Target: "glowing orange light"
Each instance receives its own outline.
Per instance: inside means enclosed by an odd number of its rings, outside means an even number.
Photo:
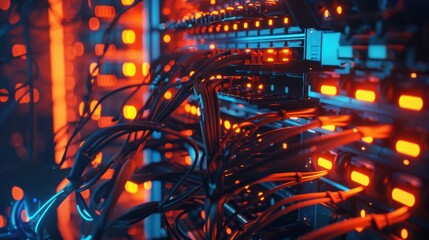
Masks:
[[[366,175],[357,171],[352,171],[351,174],[351,180],[364,186],[368,186],[370,182],[370,180],[369,176]]]
[[[258,89],[262,90],[263,88],[263,84],[259,84],[258,87]]]
[[[99,152],[96,156],[95,159],[90,163],[95,167],[97,167],[102,161],[102,152]]]
[[[323,14],[324,18],[328,18],[330,16],[330,12],[326,9]]]
[[[138,186],[137,184],[130,181],[127,181],[125,185],[125,190],[129,193],[130,193],[134,194],[138,192]]]
[[[410,161],[406,159],[403,160],[403,165],[408,166],[410,163]]]
[[[403,140],[398,140],[396,143],[395,147],[397,152],[405,154],[410,156],[417,157],[420,153],[420,147],[418,144],[411,142]]]
[[[171,40],[171,35],[167,34],[166,33],[163,37],[163,41],[166,43],[169,43]]]
[[[135,42],[136,38],[135,32],[132,30],[126,30],[122,31],[122,39],[123,43],[128,44],[133,44]]]
[[[97,120],[100,119],[101,114],[102,106],[100,103],[99,105],[97,100],[93,100],[92,102],[91,100],[90,107],[90,111],[94,113],[93,114],[91,117],[93,120]],[[96,110],[95,107],[95,106],[97,106]],[[98,103],[98,107],[97,105]]]
[[[195,72],[196,71],[190,71],[189,76],[192,76]]]
[[[246,86],[247,88],[251,88],[252,86],[252,84],[251,83],[247,83]]]
[[[273,20],[271,19],[268,20],[268,25],[271,26],[273,25]]]
[[[341,15],[343,11],[342,6],[338,5],[340,6],[337,6],[336,11],[338,15]]]
[[[100,26],[100,22],[98,18],[96,17],[91,17],[88,22],[89,29],[93,31],[94,31],[98,30]]]
[[[209,47],[211,49],[215,49],[216,45],[215,47],[215,44],[210,44]]]
[[[376,95],[374,91],[358,89],[355,93],[355,98],[359,100],[369,102],[373,102],[375,101]]]
[[[317,162],[318,166],[319,166],[328,170],[331,170],[333,166],[333,164],[331,160],[321,157],[320,156],[317,160]]]
[[[147,181],[143,183],[144,189],[147,190],[151,190],[152,186],[152,182],[151,181]]]
[[[233,30],[237,30],[238,28],[238,24],[234,23],[236,24],[233,24]]]
[[[0,102],[5,103],[3,102],[7,102],[9,98],[8,93],[9,95],[9,91],[6,89],[0,89]]]
[[[148,62],[144,62],[142,65],[142,73],[144,77],[145,75],[145,77],[149,75],[150,64]]]
[[[409,235],[408,230],[404,228],[402,228],[400,232],[400,235],[402,239],[407,239]]]
[[[23,44],[14,44],[12,47],[12,55],[13,57],[22,56],[26,54],[26,46]]]
[[[256,21],[255,23],[255,27],[258,27],[256,28],[260,27],[260,21]]]
[[[197,107],[193,105],[191,105],[191,110],[190,111],[192,115],[196,115],[197,113]]]
[[[24,208],[21,212],[20,216],[23,222],[29,222],[30,219],[28,217],[27,210],[25,209]]]
[[[172,94],[171,91],[169,91],[169,90],[165,92],[164,97],[164,98],[168,100],[172,98]]]
[[[8,11],[7,10],[9,9],[10,5],[10,0],[4,0],[0,1],[0,10]]]
[[[226,121],[225,119],[224,124],[225,129],[230,129],[231,128],[231,124],[227,119]]]
[[[198,106],[197,111],[197,116],[201,116],[201,110]]]
[[[117,79],[115,75],[105,74],[101,74],[97,76],[97,85],[100,86],[107,87],[111,86],[115,86],[117,81]]]
[[[167,158],[171,158],[173,156],[172,152],[167,152],[163,155]]]
[[[115,16],[116,12],[115,13],[115,8],[112,6],[100,5],[96,5],[95,8],[94,13],[95,11],[95,16],[103,18],[110,18]]]
[[[136,118],[137,114],[137,110],[135,106],[131,105],[125,105],[123,109],[123,116],[127,119],[132,120]]]
[[[417,78],[417,73],[413,72],[410,74],[410,77],[414,79]]]
[[[362,137],[361,140],[368,143],[372,143],[374,139],[371,137]]]
[[[13,186],[11,191],[13,199],[16,201],[22,200],[24,197],[24,193],[23,189],[18,186]]]
[[[74,51],[76,56],[82,56],[84,52],[84,47],[83,43],[79,41],[80,42],[75,42],[73,48],[74,46]]]
[[[136,73],[136,68],[135,64],[130,62],[127,62],[122,65],[122,71],[124,75],[124,76],[129,77],[133,77]]]
[[[324,125],[326,126],[322,126],[321,128],[331,131],[335,131],[336,127],[335,125]]]
[[[335,96],[337,93],[337,88],[336,86],[326,85],[322,85],[321,88],[321,93],[327,95]]]
[[[287,17],[286,16],[283,20],[284,25],[285,24],[288,24],[289,22],[289,18]]]
[[[366,212],[363,208],[360,212],[360,215],[363,219],[366,215]]]
[[[0,228],[2,228],[6,226],[7,226],[7,220],[5,216],[1,215],[0,216]]]
[[[244,22],[243,24],[243,28],[246,29],[248,28],[248,22]]]
[[[97,63],[93,62],[94,63],[91,63],[89,67],[89,71],[92,76],[94,76],[98,75],[99,71],[99,68],[96,67],[98,66]]]
[[[134,0],[121,0],[121,2],[124,6],[128,6],[134,3]]]
[[[274,58],[270,57],[268,58],[267,59],[268,62],[273,62],[274,60]]]
[[[201,210],[200,215],[202,219],[205,219],[205,211],[203,210]]]
[[[415,203],[415,197],[413,194],[399,188],[394,188],[391,195],[393,200],[394,200],[407,206],[412,207]]]
[[[188,112],[188,114],[191,110],[191,106],[188,102],[185,106],[185,112]]]
[[[67,108],[66,95],[65,58],[64,35],[63,23],[57,19],[63,19],[64,12],[63,1],[49,0],[50,11],[48,11],[49,31],[49,40],[50,44],[49,48],[50,58],[50,65],[51,73],[50,71],[51,85],[52,108],[53,116],[53,132],[57,132],[61,128],[67,124]],[[84,46],[82,42],[75,42],[73,45],[74,51],[76,56],[81,56],[84,52]],[[56,140],[56,146],[65,146],[67,142],[68,137],[67,133]],[[55,162],[59,163],[63,154],[63,149],[59,149],[55,148]]]
[[[229,31],[229,26],[227,25],[224,26],[224,31],[227,32]]]
[[[421,97],[406,95],[401,95],[398,102],[400,107],[406,109],[412,110],[419,111],[423,108],[423,100]]]
[[[217,4],[216,3],[216,0],[210,0],[210,4],[213,5]]]
[[[186,156],[185,159],[185,161],[186,165],[190,166],[192,164],[192,160],[190,156]]]
[[[288,148],[288,144],[286,143],[282,143],[282,147],[283,149],[287,149]]]

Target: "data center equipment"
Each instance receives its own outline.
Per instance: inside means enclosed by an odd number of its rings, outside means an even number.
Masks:
[[[429,239],[429,2],[421,0],[64,0],[0,0],[0,239],[189,239],[193,240],[296,239]]]

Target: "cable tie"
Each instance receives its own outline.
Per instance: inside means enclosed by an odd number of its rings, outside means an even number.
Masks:
[[[282,110],[279,111],[279,113],[282,117],[282,120],[284,120],[288,119],[288,112],[287,111],[282,109]]]
[[[341,200],[337,194],[336,193],[336,192],[327,191],[326,193],[327,197],[331,199],[331,202],[335,204],[336,203],[340,201],[341,201]]]
[[[301,172],[296,172],[296,174],[295,172],[298,184],[302,184],[304,181],[303,180],[303,176]]]

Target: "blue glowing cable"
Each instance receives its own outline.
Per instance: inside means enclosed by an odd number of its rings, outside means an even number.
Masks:
[[[49,211],[51,206],[54,204],[57,199],[56,197],[52,202],[51,200],[51,202],[46,209],[39,218],[36,224],[35,231],[37,235],[38,233],[38,231],[39,225],[47,212]]]
[[[90,215],[86,210],[87,209],[82,210],[84,211],[82,212],[80,207],[79,206],[78,204],[77,207],[78,212],[82,218],[86,221],[93,221],[93,219]]]
[[[82,240],[91,240],[92,239],[92,235],[91,234],[86,237],[82,236],[81,239]]]
[[[53,196],[35,212],[32,216],[28,216],[28,213],[27,216],[30,221],[32,220],[49,204],[57,198],[57,196],[64,192],[64,189],[60,191]]]

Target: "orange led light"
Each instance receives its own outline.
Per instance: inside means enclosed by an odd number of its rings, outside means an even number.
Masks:
[[[121,2],[124,6],[128,6],[134,3],[134,0],[121,0]]]
[[[192,160],[190,156],[186,156],[185,159],[185,161],[186,165],[190,166],[192,164]]]
[[[163,40],[165,43],[169,43],[171,40],[171,36],[168,34],[167,34],[163,36]]]
[[[21,56],[26,54],[26,46],[23,44],[14,44],[12,47],[12,56],[14,57]]]
[[[188,114],[191,110],[191,106],[188,102],[185,106],[185,112],[188,112]]]
[[[317,160],[317,162],[318,166],[319,166],[328,170],[331,170],[333,166],[333,164],[331,160],[321,157],[320,156]]]
[[[215,49],[216,48],[215,44],[210,44],[209,47],[211,49]]]
[[[145,61],[142,65],[142,73],[144,77],[145,75],[145,77],[149,75],[150,64],[146,62]]]
[[[343,11],[342,6],[337,6],[336,11],[338,15],[341,15]]]
[[[144,189],[147,190],[151,190],[152,186],[152,182],[151,181],[147,181],[143,183]]]
[[[403,140],[398,140],[396,143],[395,147],[397,152],[405,154],[410,156],[417,157],[420,153],[420,147],[418,144],[411,142]]]
[[[273,62],[274,60],[274,58],[270,58],[272,57],[268,58],[267,59],[268,62]]]
[[[136,73],[136,68],[135,64],[130,62],[125,62],[127,63],[124,63],[122,67],[122,71],[124,75],[124,76],[129,77],[133,77]]]
[[[229,31],[229,26],[227,25],[224,26],[224,31],[227,32]]]
[[[193,105],[192,104],[190,111],[192,115],[197,115],[197,107]]]
[[[100,103],[99,105],[97,100],[93,100],[92,102],[91,100],[90,107],[90,111],[93,112],[92,116],[90,117],[94,120],[96,120],[100,119],[101,114],[102,106]],[[96,105],[97,107],[95,110]]]
[[[362,137],[361,140],[368,143],[372,143],[374,139],[371,137]]]
[[[248,22],[244,22],[243,24],[243,28],[246,29],[248,28]]]
[[[227,119],[226,121],[225,119],[224,124],[225,129],[230,129],[231,128],[231,124]]]
[[[335,86],[326,85],[322,85],[321,88],[321,93],[327,95],[335,96],[337,93],[337,87]]]
[[[217,4],[216,3],[216,0],[210,0],[210,4],[213,5]]]
[[[273,19],[269,19],[268,21],[268,25],[271,26],[273,25]]]
[[[406,109],[412,110],[419,111],[423,108],[423,100],[421,97],[406,95],[401,95],[398,102],[400,107]]]
[[[0,228],[6,227],[7,225],[7,220],[5,216],[1,215],[0,216]]]
[[[236,24],[233,24],[233,30],[237,30],[238,28],[238,24],[234,23]]]
[[[136,118],[137,114],[137,110],[135,106],[131,105],[125,105],[123,109],[123,116],[127,119],[132,120]]]
[[[262,90],[263,88],[263,84],[259,84],[261,85],[258,85],[258,89]]]
[[[360,215],[363,219],[366,215],[366,212],[363,208],[360,212]]]
[[[417,78],[417,73],[413,72],[410,74],[410,77],[414,79]]]
[[[134,194],[138,192],[138,186],[137,184],[130,181],[127,181],[125,185],[125,190],[129,193],[130,193]]]
[[[89,29],[93,31],[94,31],[98,30],[100,26],[100,22],[98,18],[96,17],[91,17],[88,22]]]
[[[326,9],[323,14],[324,18],[328,18],[330,15],[330,14],[329,10]]]
[[[95,159],[90,163],[95,167],[97,167],[102,161],[102,152],[99,152],[96,156]]]
[[[255,27],[260,27],[260,21],[256,21],[255,23]]]
[[[171,91],[166,91],[164,95],[164,98],[168,100],[172,98],[172,94]]]
[[[407,239],[409,235],[408,230],[404,228],[402,228],[400,232],[400,235],[402,239]]]
[[[414,195],[413,194],[399,188],[394,188],[391,195],[393,200],[394,200],[407,206],[412,207],[415,203],[416,200]]]
[[[364,186],[368,186],[370,182],[370,180],[369,176],[366,175],[357,171],[352,171],[351,174],[351,180]]]
[[[284,25],[285,24],[288,24],[289,22],[289,18],[287,17],[286,16],[283,20]]]
[[[358,89],[355,94],[355,98],[358,100],[369,102],[374,102],[376,97],[376,95],[374,91]]]
[[[100,5],[96,5],[95,8],[94,13],[95,11],[95,16],[105,18],[110,18],[115,16],[116,15],[115,8],[112,6]]]
[[[247,83],[246,86],[247,88],[251,88],[252,87],[251,83]]]
[[[6,89],[0,89],[0,93],[4,95],[0,95],[0,102],[5,103],[3,102],[7,102],[9,98],[9,91]]]
[[[320,127],[324,129],[326,130],[333,131],[335,131],[336,127],[335,125],[326,125],[324,126]]]
[[[135,32],[132,30],[124,30],[122,33],[122,39],[123,43],[128,44],[133,44],[135,42],[136,38]]]
[[[10,0],[3,0],[1,1],[0,2],[0,9],[6,11],[9,9],[10,5]]]
[[[18,186],[13,186],[11,191],[13,199],[16,201],[22,200],[24,197],[24,193],[23,189]]]

